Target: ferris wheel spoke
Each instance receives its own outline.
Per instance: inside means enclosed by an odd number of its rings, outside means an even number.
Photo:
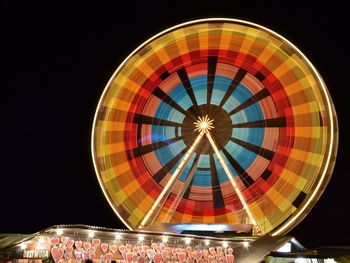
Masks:
[[[184,115],[189,117],[193,120],[195,120],[195,116],[189,111],[187,111],[184,109],[174,100],[159,87],[156,87],[152,93],[154,95],[166,103],[171,107],[182,113]]]
[[[254,182],[254,181],[251,177],[241,166],[231,154],[224,148],[222,148],[222,151],[227,159],[231,165],[235,170],[242,181],[246,187],[247,187],[251,186]]]
[[[198,115],[200,112],[198,106],[198,105],[193,89],[187,73],[187,72],[185,68],[183,68],[179,70],[178,69],[177,73],[181,81],[184,86],[187,93],[189,97],[192,102],[195,113],[196,114]]]
[[[133,153],[136,158],[153,151],[172,144],[184,138],[182,137],[184,136],[181,136],[169,139],[168,139],[161,141],[157,141],[150,144],[138,146],[132,150]]]
[[[184,167],[188,161],[190,157],[197,147],[202,138],[203,138],[204,132],[200,132],[193,144],[191,145],[181,161],[179,165],[174,172],[157,198],[141,222],[139,226],[139,228],[141,228],[145,226],[149,220],[151,216],[155,211],[160,203],[163,199],[167,193],[173,186],[173,185],[177,179],[180,175]]]
[[[185,191],[183,197],[183,198],[188,199],[189,199],[190,194],[193,183],[194,178],[193,176],[189,184],[189,185]]]
[[[243,147],[248,150],[257,154],[265,158],[266,159],[271,161],[273,159],[275,152],[270,150],[245,141],[243,141],[233,137],[231,137],[230,140],[235,143]]]
[[[275,118],[267,119],[255,121],[242,123],[232,124],[232,128],[256,128],[275,127],[286,127],[286,118],[284,117],[279,117]]]
[[[228,113],[230,115],[236,114],[238,112],[246,108],[271,95],[267,88],[264,88],[258,92],[248,99],[242,103],[237,107]]]
[[[181,127],[182,124],[177,122],[170,121],[157,118],[141,114],[134,114],[133,122],[135,123],[142,124],[158,125],[162,126],[166,126]]]
[[[188,145],[187,147],[182,150],[169,161],[153,175],[153,179],[158,183],[160,183],[166,175],[180,160],[190,148]]]
[[[209,56],[208,59],[208,66],[207,73],[208,71],[207,78],[207,102],[208,108],[211,103],[211,100],[213,88],[215,76],[216,69],[218,57],[216,56]]]
[[[234,91],[245,76],[247,73],[247,71],[242,68],[239,68],[239,69],[232,80],[232,81],[229,88],[228,88],[219,105],[219,108],[222,108],[223,106]]]
[[[209,157],[211,170],[212,176],[211,174],[212,192],[213,200],[214,204],[214,208],[221,208],[225,206],[225,203],[223,198],[218,175],[214,159],[213,153],[210,153]]]

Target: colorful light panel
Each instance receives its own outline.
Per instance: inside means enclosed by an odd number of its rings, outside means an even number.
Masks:
[[[334,164],[337,147],[337,119],[332,102],[322,78],[303,54],[287,40],[275,33],[258,25],[243,21],[228,19],[206,19],[186,23],[169,29],[155,36],[136,49],[118,68],[107,85],[99,103],[94,122],[92,145],[93,157],[98,179],[109,202],[122,221],[131,229],[137,228],[160,194],[198,135],[194,123],[198,118],[207,115],[213,120],[214,129],[210,131],[221,153],[262,232],[276,234],[287,232],[301,220],[316,202],[329,180]],[[147,224],[166,223],[240,224],[248,222],[246,212],[207,138],[203,137],[199,146],[191,156],[178,178]]]

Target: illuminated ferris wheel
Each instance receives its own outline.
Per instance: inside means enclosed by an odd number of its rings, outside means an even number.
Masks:
[[[333,105],[324,82],[314,67],[296,47],[279,35],[261,26],[243,21],[228,19],[205,19],[182,24],[164,31],[148,40],[130,54],[118,68],[108,83],[99,103],[94,122],[92,145],[94,164],[100,184],[112,208],[129,229],[134,229],[160,223],[217,223],[235,225],[246,223],[253,225],[256,234],[284,234],[301,221],[320,196],[329,180],[334,164],[337,147],[337,121]]]

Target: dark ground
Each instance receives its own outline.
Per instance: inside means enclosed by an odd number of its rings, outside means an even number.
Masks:
[[[325,80],[335,104],[339,119],[340,139],[337,161],[333,176],[324,194],[306,218],[291,233],[307,247],[334,245],[350,245],[350,202],[349,147],[349,113],[347,107],[349,96],[349,58],[347,37],[349,30],[347,9],[334,1],[325,5],[320,2],[306,6],[305,2],[280,1],[273,4],[260,1],[256,4],[250,1],[213,1],[209,3],[166,1],[160,4],[145,2],[140,5],[135,1],[126,1],[123,6],[81,3],[75,6],[60,4],[42,4],[30,2],[6,1],[0,3],[1,67],[2,119],[2,155],[0,232],[32,233],[55,224],[81,223],[116,228],[123,227],[104,198],[95,176],[90,151],[90,135],[94,112],[103,89],[113,72],[126,56],[149,37],[169,27],[185,21],[209,17],[223,17],[243,19],[263,25],[281,34],[295,44],[315,65]]]

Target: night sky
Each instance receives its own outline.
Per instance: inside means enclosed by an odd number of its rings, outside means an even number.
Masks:
[[[249,1],[214,1],[210,3],[192,4],[188,1],[165,1],[160,5],[144,1],[141,6],[135,1],[126,1],[122,6],[102,4],[53,5],[15,1],[4,1],[0,5],[1,63],[1,140],[1,210],[0,233],[32,233],[57,224],[84,224],[116,228],[124,228],[104,197],[94,172],[90,149],[90,141],[93,118],[97,104],[104,87],[116,68],[136,47],[155,34],[167,28],[183,22],[206,17],[222,17],[242,19],[260,24],[273,30],[290,40],[311,60],[323,77],[328,87],[337,111],[339,123],[339,146],[336,166],[331,180],[323,195],[306,218],[290,233],[308,247],[339,245],[350,245],[350,214],[349,133],[349,46],[345,34],[349,34],[347,9],[332,2],[332,6],[316,4],[305,6],[305,2],[283,1],[267,4],[262,0],[255,4]]]

